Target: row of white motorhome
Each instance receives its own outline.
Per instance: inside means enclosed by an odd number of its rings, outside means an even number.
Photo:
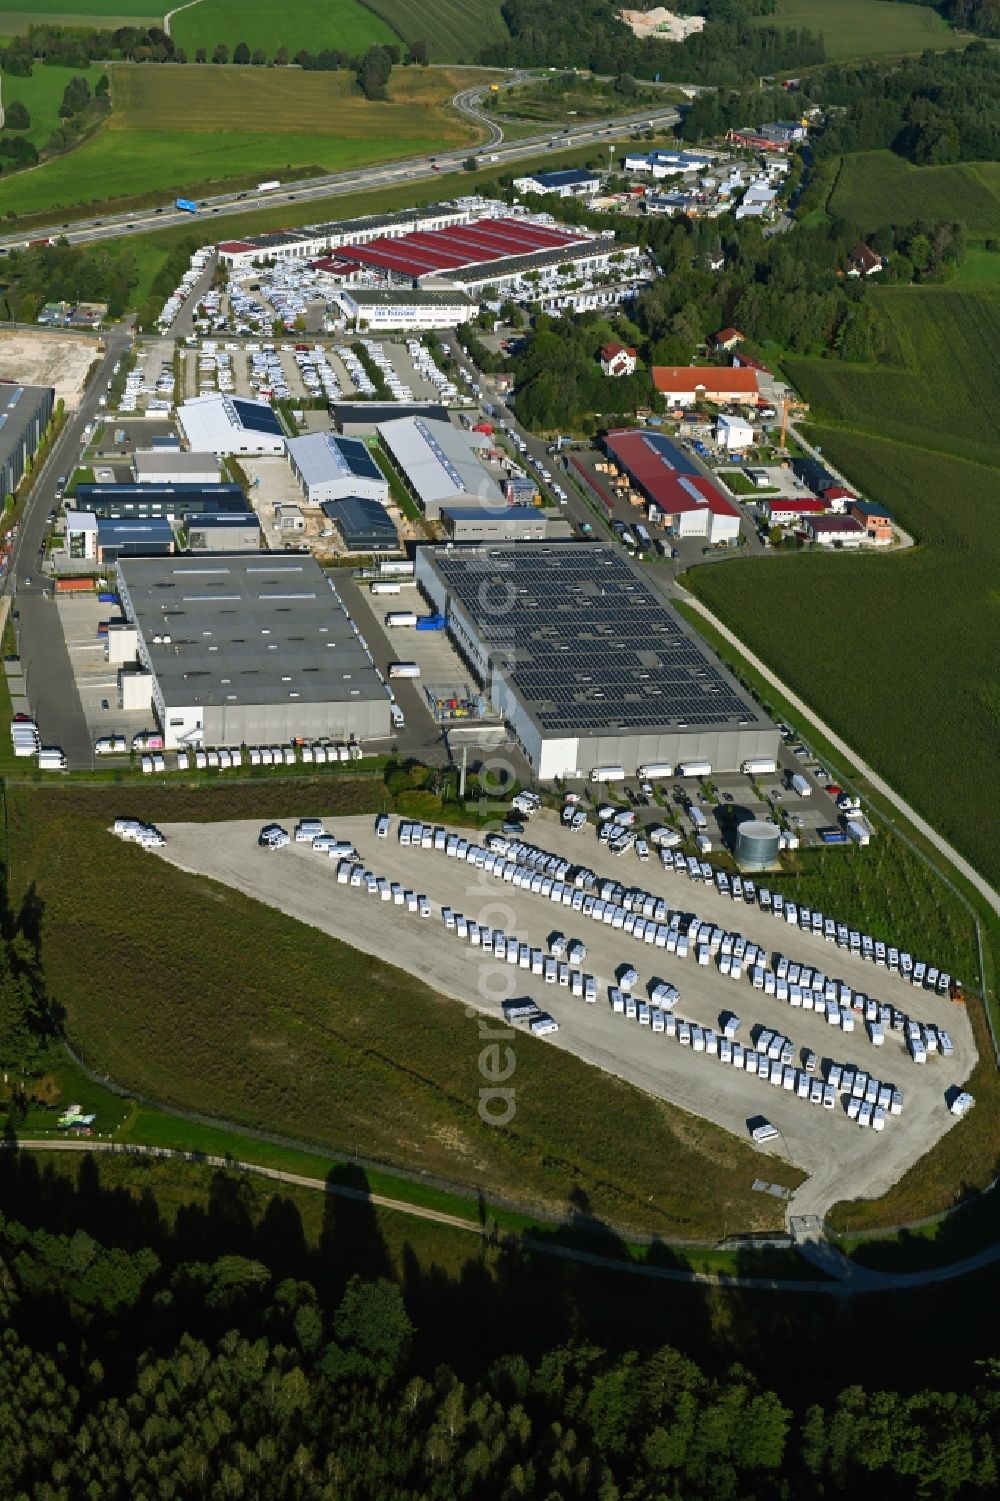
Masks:
[[[702,778],[711,776],[713,768],[708,760],[693,760],[679,763],[646,763],[636,767],[636,777],[641,781],[650,781],[677,776],[683,778]],[[777,772],[777,762],[772,756],[744,759],[739,770],[746,775],[767,775]],[[626,781],[628,775],[622,766],[607,765],[594,767],[590,772],[590,781],[596,783],[609,783]]]

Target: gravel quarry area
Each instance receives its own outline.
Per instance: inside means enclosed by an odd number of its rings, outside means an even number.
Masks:
[[[781,1155],[810,1174],[791,1200],[791,1213],[822,1215],[837,1200],[881,1195],[955,1123],[945,1096],[968,1077],[978,1057],[965,1007],[923,990],[812,933],[803,932],[755,906],[739,905],[710,887],[631,856],[615,859],[588,832],[572,835],[553,815],[539,814],[526,829],[524,840],[609,878],[663,898],[671,911],[693,914],[850,985],[918,1021],[945,1027],[954,1042],[954,1057],[931,1054],[924,1066],[913,1063],[900,1033],[887,1029],[883,1047],[875,1048],[858,1013],[853,1034],[828,1024],[823,1014],[796,1009],[752,987],[747,976],[735,983],[710,965],[674,955],[436,850],[400,845],[395,816],[388,838],[377,838],[373,816],[324,819],[325,830],[353,844],[366,869],[430,900],[428,918],[337,880],[338,861],[296,842],[275,851],[258,846],[261,821],[161,825],[167,843],[155,853],[177,867],[238,889],[361,950],[387,960],[503,1026],[501,1001],[528,996],[558,1023],[558,1031],[539,1039],[514,1024],[510,1047],[560,1047],[656,1096],[747,1138],[748,1122],[764,1116],[781,1134],[760,1153]],[[862,1128],[848,1118],[842,1095],[831,1111],[611,1011],[607,989],[626,964],[639,972],[634,994],[644,1000],[653,981],[668,981],[681,992],[675,1015],[721,1032],[721,1018],[735,1012],[743,1021],[737,1039],[748,1047],[761,1026],[785,1035],[794,1047],[797,1070],[806,1048],[818,1056],[815,1078],[825,1079],[829,1061],[864,1070],[903,1092],[902,1115],[888,1115],[883,1133]],[[589,950],[581,968],[597,978],[597,1003],[589,1005],[568,989],[496,958],[444,928],[444,906],[546,951],[555,932],[584,942]],[[475,841],[475,832],[448,830]]]
[[[68,411],[75,411],[82,399],[89,370],[103,352],[103,347],[94,337],[63,332],[51,333],[40,331],[36,332],[0,332],[0,379],[27,385],[53,386],[57,400],[63,400]]]

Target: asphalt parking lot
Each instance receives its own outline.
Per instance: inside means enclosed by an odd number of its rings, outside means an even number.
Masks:
[[[602,852],[591,833],[570,834],[549,814],[533,819],[527,837],[547,850],[665,898],[671,908],[696,915],[828,973],[924,1022],[933,1021],[949,1029],[956,1049],[951,1059],[934,1056],[922,1068],[911,1061],[896,1033],[888,1032],[882,1049],[873,1048],[862,1026],[849,1035],[828,1025],[823,1016],[795,1009],[691,959],[683,960],[438,853],[399,846],[394,822],[390,839],[377,840],[371,817],[327,821],[328,830],[351,839],[368,869],[429,896],[433,915],[427,920],[336,881],[336,865],[302,844],[274,852],[257,848],[258,822],[166,826],[165,860],[237,888],[362,950],[387,958],[439,991],[497,1019],[501,1000],[528,995],[560,1024],[558,1033],[541,1041],[516,1032],[512,1047],[556,1046],[745,1137],[749,1120],[764,1115],[782,1134],[774,1149],[811,1175],[795,1197],[794,1212],[821,1214],[838,1199],[882,1194],[956,1122],[946,1109],[945,1092],[968,1077],[977,1055],[965,1009],[915,988],[815,936],[790,927],[756,907],[736,906],[714,890],[663,870],[657,862],[623,864]],[[627,961],[639,971],[638,995],[656,980],[668,980],[682,992],[676,1014],[700,1025],[718,1027],[724,1012],[740,1015],[744,1041],[762,1025],[785,1033],[796,1049],[816,1051],[823,1075],[826,1059],[867,1070],[904,1092],[903,1115],[889,1118],[881,1136],[851,1123],[841,1100],[831,1112],[612,1014],[607,987]],[[593,1006],[460,940],[441,926],[444,905],[541,948],[556,930],[588,944],[587,970],[599,979],[598,1003]]]
[[[100,602],[95,595],[57,597],[55,604],[64,635],[77,693],[92,745],[97,738],[124,734],[130,748],[132,736],[141,730],[155,727],[152,710],[126,712],[118,707],[117,668],[105,660],[103,640],[98,637],[98,626],[103,621],[122,618],[119,606]]]

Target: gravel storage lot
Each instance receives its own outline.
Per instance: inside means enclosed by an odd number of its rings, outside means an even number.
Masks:
[[[326,820],[326,830],[352,842],[368,870],[429,897],[433,911],[427,920],[365,891],[336,883],[337,862],[296,843],[276,852],[258,848],[258,822],[163,825],[167,842],[160,855],[180,868],[218,880],[367,952],[386,958],[443,993],[502,1022],[500,1002],[528,995],[560,1024],[558,1032],[537,1040],[515,1027],[514,1047],[556,1046],[745,1137],[748,1120],[763,1115],[781,1131],[774,1149],[811,1175],[794,1197],[795,1214],[821,1214],[838,1199],[882,1195],[953,1124],[944,1093],[967,1078],[977,1057],[965,1009],[919,989],[818,937],[795,930],[757,907],[739,906],[710,888],[629,856],[619,860],[606,854],[590,832],[572,836],[549,814],[534,818],[525,836],[530,842],[608,877],[663,897],[671,910],[697,915],[896,1006],[917,1021],[945,1026],[955,1045],[954,1058],[931,1055],[925,1067],[913,1064],[899,1033],[887,1031],[883,1048],[874,1048],[858,1015],[853,1035],[827,1024],[824,1017],[783,1003],[690,957],[684,960],[436,851],[399,846],[395,818],[389,839],[377,839],[371,817]],[[639,971],[635,994],[644,999],[650,983],[665,979],[681,990],[677,1016],[719,1029],[721,1016],[732,1010],[743,1019],[739,1038],[746,1044],[760,1025],[784,1033],[794,1045],[797,1068],[804,1048],[816,1052],[822,1078],[829,1060],[863,1069],[904,1092],[903,1114],[889,1117],[881,1135],[850,1122],[841,1097],[831,1112],[611,1012],[607,988],[625,963]],[[554,932],[583,940],[589,951],[582,968],[599,980],[595,1006],[454,936],[442,924],[442,906],[543,949]]]

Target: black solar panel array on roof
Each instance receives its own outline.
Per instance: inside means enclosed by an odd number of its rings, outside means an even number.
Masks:
[[[642,730],[651,727],[693,728],[765,722],[757,709],[702,644],[650,590],[625,558],[609,547],[567,545],[506,550],[485,548],[451,553],[435,552],[435,562],[453,601],[474,621],[485,650],[510,664],[509,683],[545,733]]]

